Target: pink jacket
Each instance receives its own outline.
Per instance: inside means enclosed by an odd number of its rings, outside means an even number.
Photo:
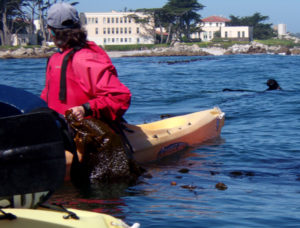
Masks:
[[[117,76],[117,72],[110,59],[106,53],[93,42],[88,42],[89,48],[85,48],[78,51],[70,58],[67,66],[66,77],[66,100],[64,101],[59,100],[60,78],[62,62],[66,54],[72,50],[67,50],[62,53],[56,53],[52,55],[48,63],[46,74],[46,80],[45,87],[41,94],[41,98],[46,101],[49,107],[50,108],[64,115],[66,110],[70,109],[72,107],[81,105],[88,102],[93,113],[93,116],[97,118],[104,117],[113,120],[120,118],[126,111],[129,107],[131,99],[131,92],[125,85],[121,83]]]

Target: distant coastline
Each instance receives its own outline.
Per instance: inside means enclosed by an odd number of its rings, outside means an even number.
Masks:
[[[273,46],[265,45],[254,41],[248,44],[235,44],[232,46],[227,48],[217,47],[212,47],[202,48],[195,44],[190,46],[182,43],[176,43],[172,46],[168,47],[162,47],[151,49],[142,50],[122,51],[108,51],[107,54],[112,58],[129,57],[133,57],[140,56],[138,57],[157,56],[217,56],[221,55],[244,54],[270,54],[293,55],[300,55],[300,47]],[[49,47],[27,48],[22,47],[15,50],[0,50],[0,59],[19,58],[47,58],[58,50],[54,47]]]

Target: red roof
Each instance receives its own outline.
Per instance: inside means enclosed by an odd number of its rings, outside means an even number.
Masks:
[[[207,17],[201,20],[204,22],[230,22],[230,20],[226,18],[218,16],[209,16],[211,17]]]

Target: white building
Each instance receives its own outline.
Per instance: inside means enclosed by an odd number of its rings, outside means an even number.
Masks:
[[[287,31],[286,24],[278,24],[278,36],[281,37],[287,35]]]
[[[146,15],[140,13],[130,12],[121,12],[111,11],[113,12],[84,13],[80,13],[81,22],[87,32],[88,40],[93,41],[98,45],[117,45],[140,44],[155,44],[155,34],[154,23],[153,19]],[[137,19],[144,19],[147,23],[138,23]]]
[[[201,41],[210,41],[214,39],[217,32],[220,33],[221,38],[225,38],[237,40],[248,40],[248,41],[253,39],[253,30],[251,27],[245,26],[228,26],[227,23],[231,21],[230,20],[226,18],[218,16],[212,16],[202,19],[202,21],[200,25],[199,25],[202,31],[197,33],[192,34],[191,38],[196,39],[201,39]]]
[[[248,26],[228,26],[226,27],[222,27],[220,31],[221,33],[221,38],[236,40],[241,41],[252,41],[253,39],[253,28]]]

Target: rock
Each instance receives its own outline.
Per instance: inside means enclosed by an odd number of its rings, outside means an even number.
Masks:
[[[280,47],[280,48],[276,54],[292,55],[291,54],[291,52],[289,48],[287,47]]]
[[[26,53],[28,56],[35,55],[35,52],[33,48],[28,48],[27,50],[26,48]]]
[[[279,51],[281,47],[282,46],[268,46],[267,52],[273,54],[277,54]]]
[[[209,48],[205,48],[199,49],[206,53],[210,54],[211,55],[217,56],[224,55],[227,51],[226,49],[218,47],[213,47]]]
[[[11,51],[12,50],[0,51],[0,58],[4,59],[5,58],[41,58],[48,57],[54,53],[56,49],[47,47],[35,48],[27,48],[21,47],[21,48]]]
[[[11,58],[11,51],[9,50],[5,51],[1,51],[0,54],[0,58],[4,59],[7,58]]]
[[[135,56],[139,57],[156,56],[207,56],[211,55],[218,56],[222,55],[243,54],[250,54],[265,53],[290,55],[291,54],[296,55],[300,55],[300,48],[297,47],[291,48],[280,46],[269,46],[253,41],[248,44],[236,44],[226,49],[215,45],[211,47],[205,48],[200,48],[198,44],[188,45],[180,42],[176,42],[168,47],[160,47],[153,49],[145,50],[123,51],[112,51],[107,53],[111,57],[131,57]],[[43,46],[39,48],[26,48],[22,47],[14,51],[0,51],[0,58],[42,58],[50,56],[57,51],[55,47]]]
[[[251,45],[247,44],[248,45],[244,45],[234,44],[233,46],[229,47],[227,51],[228,51],[233,54],[249,53],[248,52],[249,48],[250,50]]]
[[[13,56],[17,57],[26,56],[27,54],[27,53],[25,48],[21,47],[21,48],[15,50],[10,54]]]
[[[291,54],[294,55],[300,55],[300,48],[296,47],[291,49]]]
[[[258,46],[250,46],[250,47],[246,53],[249,54],[263,54],[267,53],[267,50],[265,48]]]

